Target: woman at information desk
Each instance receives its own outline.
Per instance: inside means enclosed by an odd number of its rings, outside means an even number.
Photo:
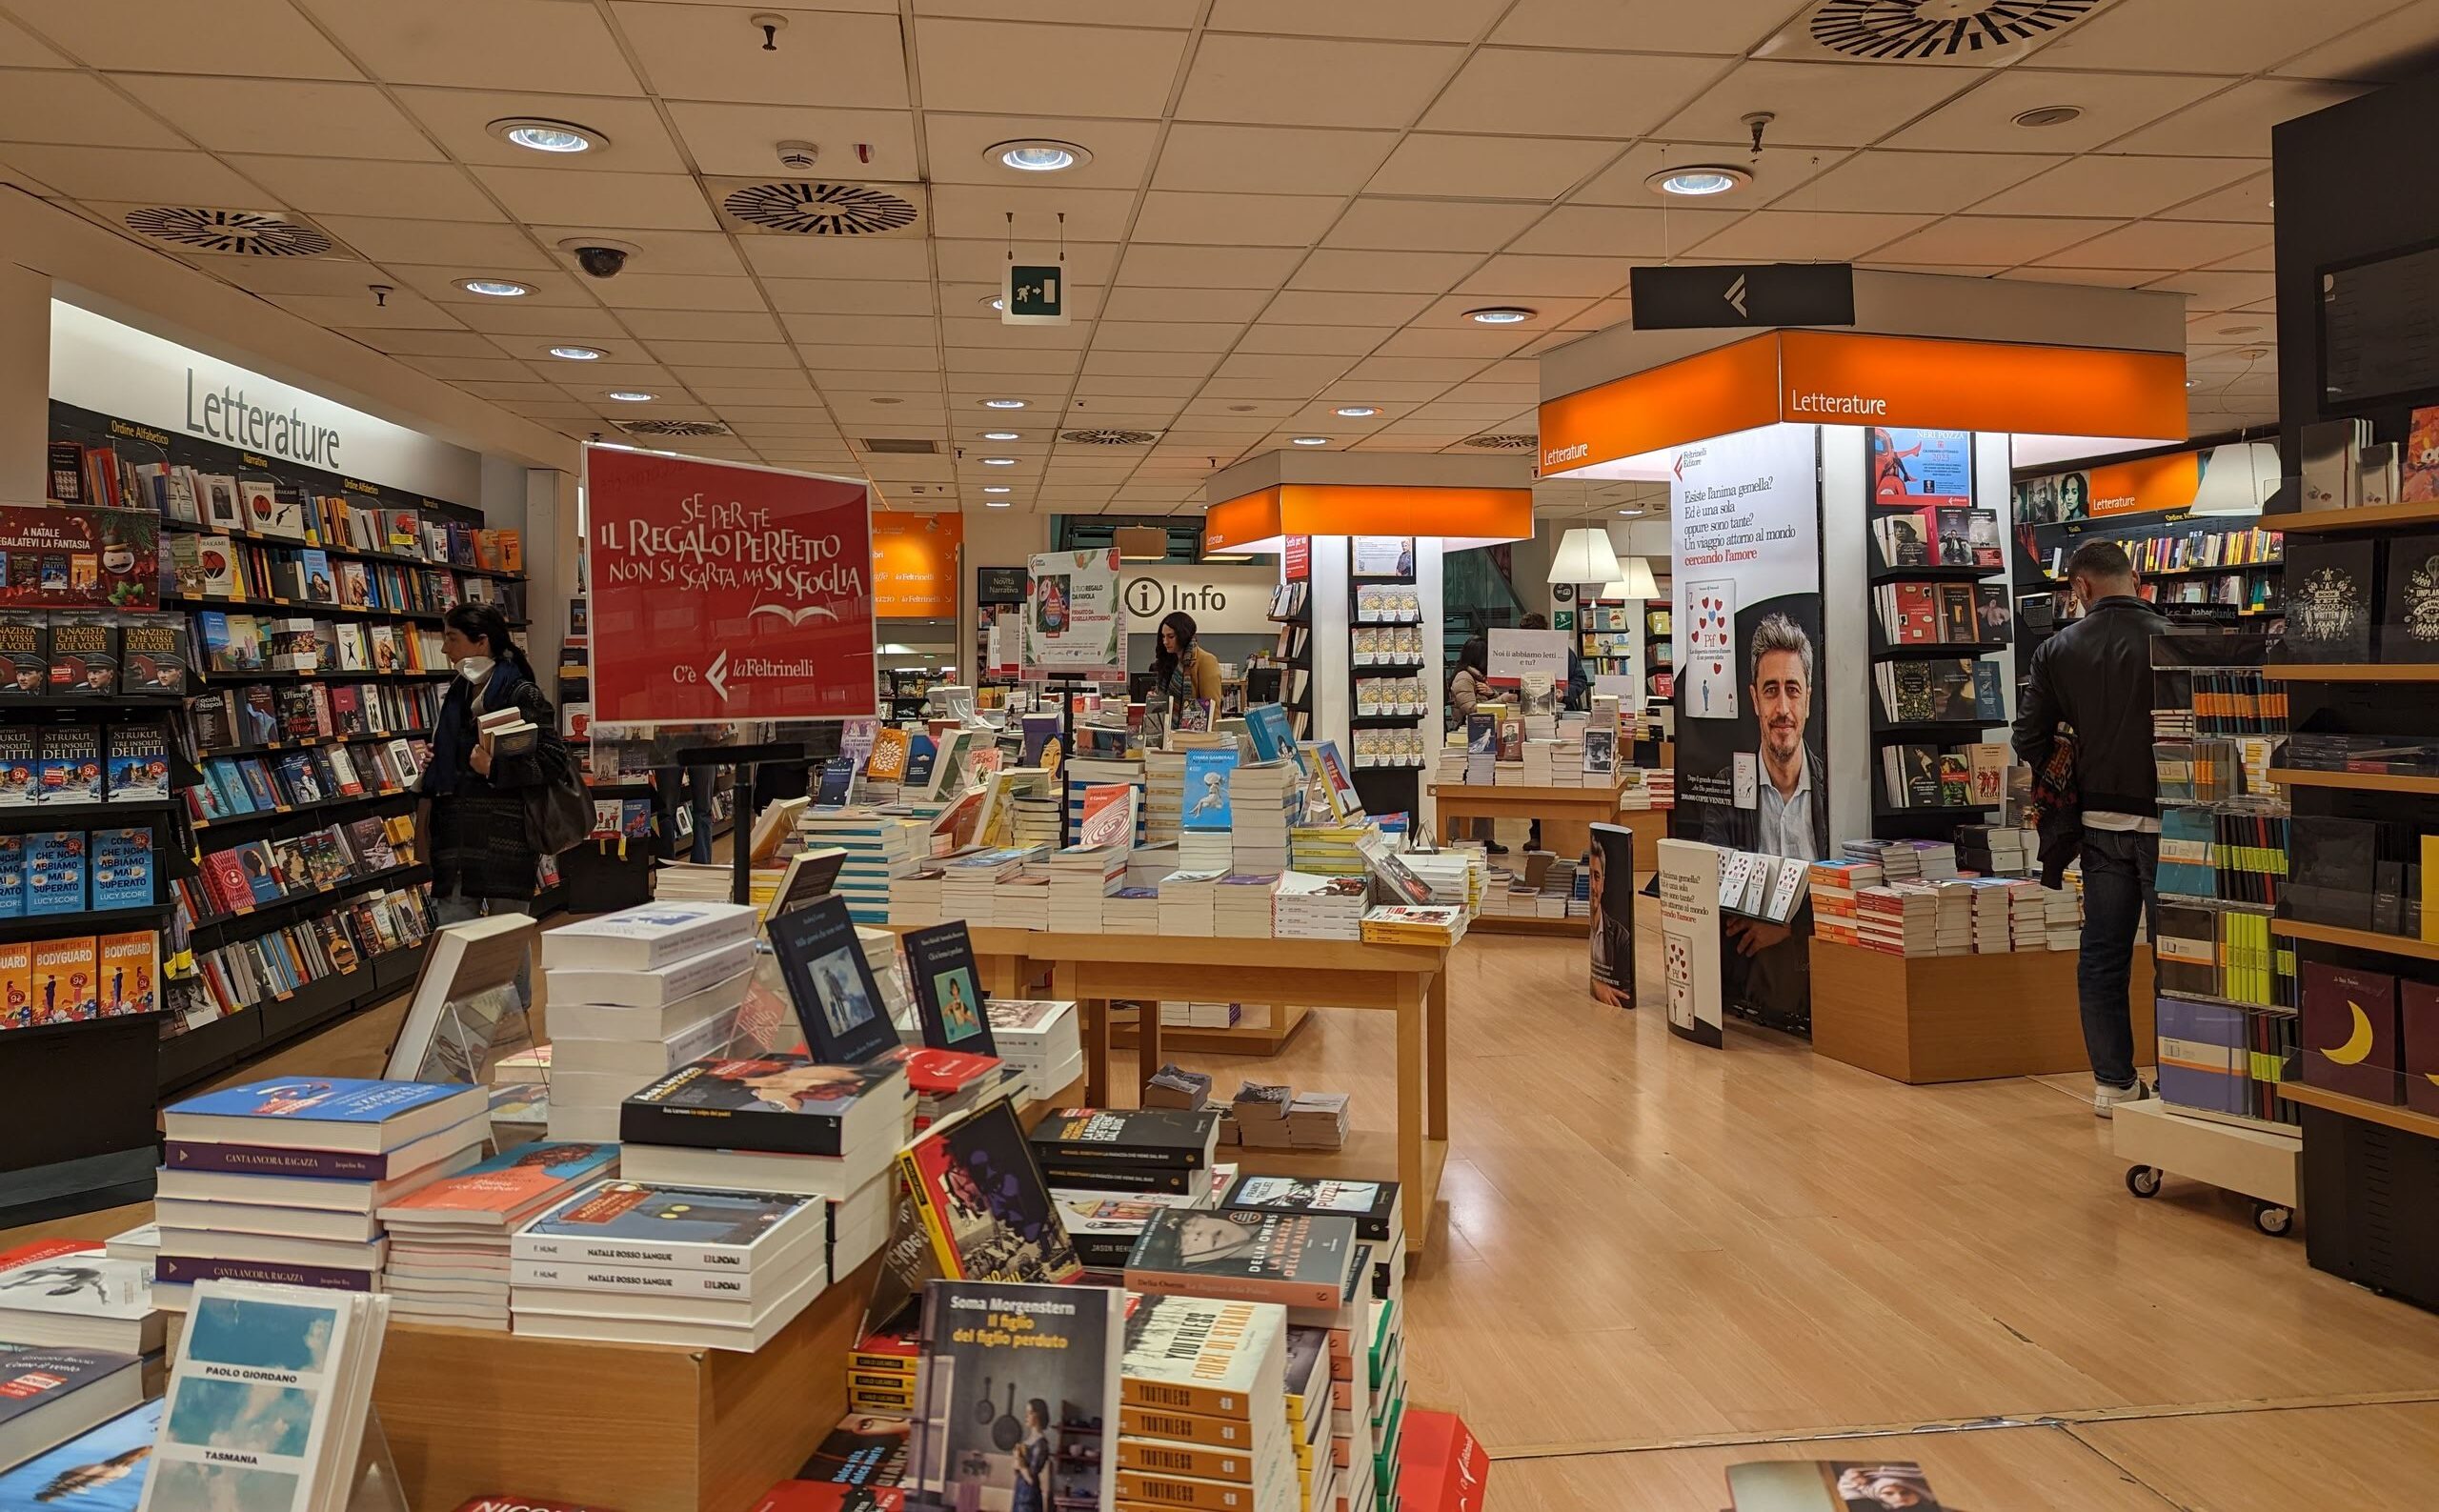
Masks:
[[[1197,644],[1198,625],[1190,615],[1181,611],[1169,614],[1159,622],[1159,646],[1153,662],[1157,689],[1167,696],[1173,718],[1191,701],[1205,700],[1217,707],[1221,692],[1221,672],[1216,655]]]
[[[1482,635],[1468,637],[1460,651],[1448,685],[1448,696],[1456,731],[1461,735],[1468,735],[1469,719],[1487,689],[1486,642]],[[1489,855],[1507,855],[1507,848],[1496,841],[1495,821],[1486,817],[1470,820],[1451,820],[1444,828],[1449,838],[1474,837],[1482,841]],[[1457,836],[1455,827],[1461,823],[1470,826],[1470,837]]]

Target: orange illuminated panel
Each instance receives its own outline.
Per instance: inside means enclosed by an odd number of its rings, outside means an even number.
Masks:
[[[1273,487],[1210,506],[1204,514],[1204,552],[1238,552],[1276,541],[1286,533],[1280,524],[1280,489]]]
[[[899,514],[876,513],[872,517],[876,616],[893,618],[940,618],[957,614],[958,555],[962,538],[962,517],[957,514]]]
[[[2097,467],[2087,471],[2086,515],[2094,519],[2126,514],[2178,510],[2191,506],[2199,494],[2202,476],[2200,453],[2183,452],[2166,455]]]
[[[1547,475],[1767,425],[1781,418],[1776,397],[1779,373],[1778,334],[1758,336],[1542,403],[1539,412],[1542,474]]]
[[[1533,533],[1531,490],[1400,485],[1291,484],[1275,486],[1209,507],[1204,519],[1204,552],[1281,551],[1287,535],[1384,535],[1436,537],[1476,544],[1528,538]]]
[[[1804,423],[1899,426],[2040,434],[2098,435],[2182,440],[2188,434],[2184,354],[1787,330],[1778,334],[1783,419]]]

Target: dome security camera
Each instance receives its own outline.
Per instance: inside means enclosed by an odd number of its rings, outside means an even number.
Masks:
[[[622,272],[630,254],[626,250],[614,246],[587,245],[574,248],[574,254],[581,270],[589,276],[599,279],[614,278]]]

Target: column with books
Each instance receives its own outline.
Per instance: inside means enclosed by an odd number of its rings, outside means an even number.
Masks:
[[[1367,811],[1377,814],[1418,812],[1421,768],[1440,745],[1440,690],[1432,684],[1422,642],[1422,611],[1412,539],[1357,537],[1350,549],[1350,644],[1349,752],[1355,784]]]
[[[1986,736],[2006,721],[2004,666],[1991,653],[2005,650],[2012,634],[1996,512],[1959,500],[1908,507],[1874,505],[1866,558],[1871,605],[1873,834],[1884,838],[1925,837],[1996,816],[2004,809],[2008,749]]]

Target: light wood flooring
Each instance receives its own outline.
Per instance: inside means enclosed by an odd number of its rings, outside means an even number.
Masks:
[[[2160,1199],[2138,1202],[2073,1078],[1908,1088],[1813,1056],[1800,1041],[1732,1025],[1723,1051],[1673,1039],[1660,1011],[1602,1009],[1588,999],[1582,941],[1476,935],[1456,953],[1451,988],[1452,1152],[1429,1255],[1408,1279],[1411,1399],[1459,1411],[1495,1457],[1490,1503],[1498,1512],[1595,1508],[1714,1509],[1726,1504],[1725,1464],[1759,1458],[1920,1459],[1951,1509],[2231,1512],[2439,1507],[2439,1319],[2309,1270],[2301,1240],[2256,1234],[2244,1200],[2173,1179]],[[1180,1056],[1232,1090],[1240,1076],[1353,1092],[1358,1127],[1383,1127],[1395,1045],[1385,1015],[1321,1012],[1276,1061]],[[267,1068],[373,1075],[396,1013],[382,1009],[286,1052]],[[141,1219],[131,1208],[49,1229],[106,1235]],[[1650,920],[1640,963],[1646,996],[1660,981]]]

